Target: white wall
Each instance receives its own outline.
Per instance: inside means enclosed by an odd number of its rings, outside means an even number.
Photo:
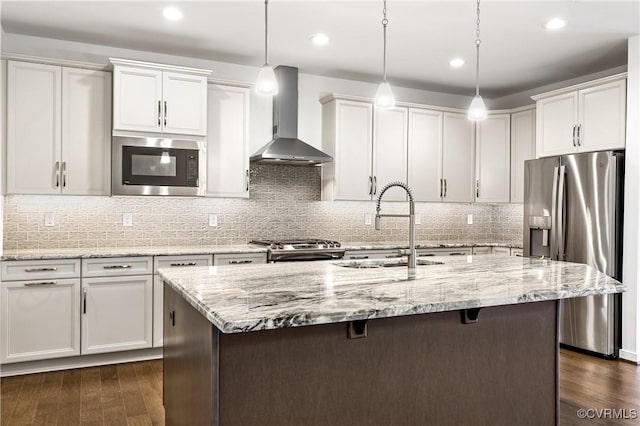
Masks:
[[[620,356],[625,359],[640,363],[640,230],[638,218],[640,214],[640,69],[640,35],[629,39],[628,50],[627,116],[626,152],[625,163],[625,214],[623,250],[623,282],[628,288],[627,292],[623,294],[622,319],[622,330],[623,338]]]
[[[211,78],[235,81],[253,85],[259,67],[247,66],[179,56],[105,46],[14,34],[3,34],[4,53],[108,65],[108,57],[114,57],[209,69],[213,70]],[[377,84],[305,74],[299,74],[299,137],[316,148],[321,148],[321,106],[319,99],[327,94],[335,93],[374,98]],[[250,152],[254,152],[271,139],[272,117],[271,98],[251,94]],[[394,92],[398,101],[419,103],[466,109],[471,97],[406,88],[395,87]]]

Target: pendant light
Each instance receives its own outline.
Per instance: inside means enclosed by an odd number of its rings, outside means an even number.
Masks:
[[[278,85],[273,68],[269,65],[268,60],[268,0],[265,0],[264,4],[265,6],[265,21],[264,54],[264,64],[259,71],[255,87],[257,94],[268,95],[276,95],[278,91]]]
[[[476,48],[476,93],[470,104],[468,112],[468,119],[476,121],[484,120],[487,116],[487,110],[483,100],[479,93],[479,62],[480,46],[481,42],[480,37],[480,0],[477,0],[476,38],[475,42]]]
[[[386,34],[388,21],[387,16],[386,0],[383,0],[383,18],[381,22],[383,26],[383,80],[380,84],[377,90],[375,100],[375,106],[379,108],[392,108],[395,104],[395,99],[390,85],[387,79],[387,72],[386,61],[387,57],[386,48]]]

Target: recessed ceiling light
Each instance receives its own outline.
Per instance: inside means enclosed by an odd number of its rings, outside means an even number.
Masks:
[[[180,20],[183,16],[182,12],[178,9],[175,7],[168,7],[163,10],[163,16],[168,20],[175,21]]]
[[[557,30],[562,28],[566,26],[567,22],[563,19],[559,18],[554,18],[550,20],[545,24],[546,29],[551,30]]]
[[[326,34],[322,33],[317,33],[319,34],[315,34],[312,36],[310,38],[313,44],[317,46],[323,46],[328,44],[329,42],[329,38]]]
[[[460,58],[453,58],[449,63],[451,67],[456,68],[462,67],[466,62],[464,59]]]

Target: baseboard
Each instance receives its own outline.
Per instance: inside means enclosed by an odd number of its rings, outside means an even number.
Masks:
[[[636,364],[640,364],[640,358],[637,353],[621,349],[620,348],[619,353],[619,358]]]
[[[162,358],[163,354],[163,348],[144,349],[140,350],[91,355],[80,356],[16,363],[6,364],[0,365],[0,377],[5,377],[28,374],[71,369],[113,364],[142,361]]]

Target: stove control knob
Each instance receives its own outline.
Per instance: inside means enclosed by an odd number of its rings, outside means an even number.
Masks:
[[[282,245],[278,245],[277,248],[280,249],[284,249],[284,246]]]
[[[277,247],[277,245],[275,244],[271,244],[270,247],[272,249],[276,249]]]
[[[340,248],[341,246],[341,244],[336,242],[335,245],[336,248]]]

